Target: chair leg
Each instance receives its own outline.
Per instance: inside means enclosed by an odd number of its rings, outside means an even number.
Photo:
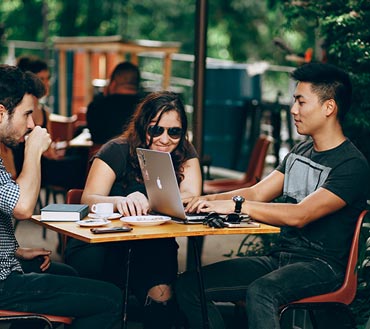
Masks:
[[[39,214],[40,213],[42,208],[43,208],[43,205],[40,194],[39,194],[36,205],[35,210],[36,214]]]
[[[318,323],[315,316],[315,312],[311,309],[309,309],[308,312],[309,316],[313,329],[318,329],[319,327]]]
[[[356,323],[353,315],[348,306],[344,304],[340,303],[298,303],[296,304],[290,304],[286,306],[281,310],[280,315],[280,321],[282,325],[285,321],[285,316],[288,310],[304,310],[308,311],[310,321],[313,329],[324,329],[328,328],[345,329],[356,329]]]

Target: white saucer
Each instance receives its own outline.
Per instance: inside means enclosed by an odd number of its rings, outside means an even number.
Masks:
[[[109,216],[105,216],[103,217],[95,213],[90,213],[89,212],[88,217],[95,219],[100,219],[104,218],[109,219],[116,219],[121,217],[123,216],[119,213],[114,213]]]
[[[122,217],[120,220],[126,223],[131,225],[142,226],[154,226],[159,225],[171,220],[171,217],[166,216],[152,215],[143,215],[141,216],[134,216]]]
[[[76,223],[81,226],[84,227],[91,227],[104,226],[110,223],[111,223],[111,221],[104,219],[84,219],[86,220],[77,221]]]

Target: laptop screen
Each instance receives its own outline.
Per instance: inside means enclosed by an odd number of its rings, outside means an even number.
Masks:
[[[149,201],[150,206],[152,211],[186,221],[187,219],[181,197],[170,153],[146,149],[137,148],[137,153],[141,170]]]

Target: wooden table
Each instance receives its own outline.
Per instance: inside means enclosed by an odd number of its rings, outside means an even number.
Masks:
[[[183,225],[172,221],[156,226],[133,226],[132,232],[118,233],[94,234],[90,232],[90,228],[80,226],[74,222],[41,222],[39,214],[31,217],[31,221],[57,232],[77,239],[89,243],[95,243],[119,241],[125,241],[147,239],[178,237],[188,237],[214,235],[247,234],[257,234],[276,233],[280,232],[280,228],[262,224],[256,228],[229,228],[217,229],[208,227],[201,224]],[[104,227],[122,226],[124,223],[119,220],[111,220],[111,223]]]
[[[203,328],[209,328],[203,279],[201,268],[201,258],[196,237],[214,235],[247,234],[257,234],[280,233],[280,228],[263,224],[256,228],[225,228],[219,229],[213,228],[200,224],[185,225],[174,222],[167,222],[161,225],[155,226],[133,226],[132,232],[117,233],[95,234],[91,233],[89,227],[80,227],[76,222],[41,222],[39,214],[31,217],[31,221],[44,227],[73,238],[89,243],[115,242],[118,241],[131,241],[135,240],[180,237],[188,237],[194,247],[194,253],[199,285],[204,324]],[[125,225],[121,220],[111,220],[111,223],[104,227],[115,227]],[[124,324],[126,321],[126,315],[124,311]]]

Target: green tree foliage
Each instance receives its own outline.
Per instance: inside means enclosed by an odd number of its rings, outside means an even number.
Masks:
[[[370,95],[368,91],[370,84],[370,0],[343,0],[323,1],[317,0],[315,1],[284,1],[283,6],[290,27],[294,26],[304,18],[315,30],[318,36],[324,40],[324,45],[326,49],[328,62],[335,64],[345,69],[350,73],[353,84],[353,97],[352,108],[345,119],[345,133],[361,150],[370,162]],[[363,266],[359,271],[360,283],[355,301],[350,305],[355,317],[360,329],[370,316],[369,306],[370,294],[369,288],[368,251],[366,249],[366,259],[359,263]],[[365,255],[360,255],[361,260]],[[369,181],[363,183],[368,185]]]
[[[12,35],[12,39],[31,41],[42,40],[42,1],[13,0],[5,0],[0,3],[0,22],[4,24],[6,35]],[[31,16],[34,24],[26,24]]]
[[[101,0],[78,1],[70,0],[2,0],[0,4],[0,22],[5,24],[7,39],[12,40],[17,39],[22,40],[43,41],[42,28],[42,8],[45,3],[48,7],[47,21],[49,25],[49,36],[99,36],[119,34],[128,39],[148,39],[166,41],[180,41],[182,45],[181,52],[193,54],[194,50],[194,29],[196,0],[113,0],[109,1]],[[269,10],[265,1],[255,0],[251,1],[239,0],[208,0],[208,44],[209,56],[239,61],[262,59],[274,59],[275,54],[271,51],[273,35],[279,18],[275,10]]]
[[[208,56],[244,62],[252,62],[258,60],[266,60],[273,64],[293,64],[285,59],[285,52],[274,46],[273,39],[278,37],[286,41],[294,53],[302,53],[310,46],[317,51],[319,40],[324,39],[329,61],[345,68],[351,73],[354,84],[354,104],[353,109],[346,122],[346,131],[370,160],[370,143],[364,142],[369,139],[369,120],[370,94],[366,91],[370,81],[369,57],[370,27],[369,0],[332,0],[328,1],[314,0],[208,0]],[[1,40],[16,40],[43,41],[46,37],[61,36],[89,36],[120,35],[128,39],[147,39],[167,41],[180,41],[182,45],[180,52],[194,54],[194,29],[196,0],[92,0],[86,1],[64,0],[1,0],[0,5],[0,24],[4,26],[4,36]],[[43,33],[43,21],[42,10],[46,4],[48,8],[46,19],[48,26],[48,36]]]
[[[370,94],[368,90],[370,83],[370,2],[367,0],[339,0],[327,1],[315,0],[313,1],[283,1],[283,10],[287,18],[287,26],[292,27],[302,26],[303,21],[311,29],[314,29],[317,37],[324,40],[324,46],[326,50],[328,62],[338,65],[348,71],[351,75],[353,86],[353,103],[351,111],[348,115],[345,122],[345,132],[363,152],[369,161],[370,159],[370,108]]]

